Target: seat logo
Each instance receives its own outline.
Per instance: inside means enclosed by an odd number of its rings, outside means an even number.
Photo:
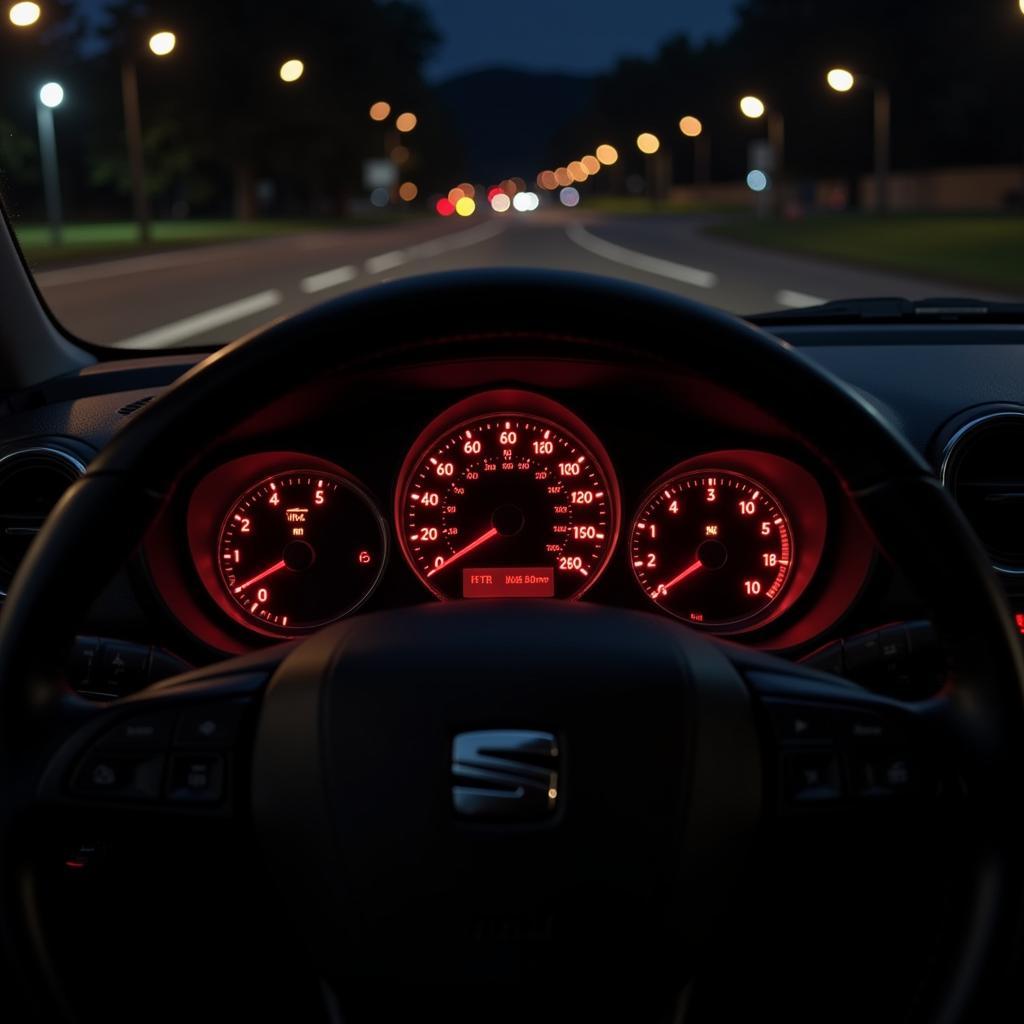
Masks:
[[[462,733],[455,736],[452,745],[452,794],[454,811],[461,817],[494,821],[525,822],[549,817],[557,807],[558,797],[560,751],[557,737],[549,732],[526,730],[483,730]]]

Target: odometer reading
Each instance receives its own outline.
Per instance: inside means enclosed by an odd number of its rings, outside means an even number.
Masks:
[[[615,491],[610,478],[591,451],[577,438],[554,423],[535,416],[505,413],[467,421],[418,451],[397,502],[398,528],[407,558],[426,585],[442,598],[527,597],[574,598],[595,580],[607,563],[617,530]]]
[[[644,502],[634,522],[630,539],[630,559],[634,574],[647,595],[655,604],[681,619],[705,627],[730,628],[765,616],[784,590],[793,564],[793,538],[787,514],[765,487],[737,473],[725,471],[701,471],[682,474],[661,484]]]
[[[276,475],[255,485],[237,500],[223,521],[218,540],[217,561],[223,586],[242,619],[284,634],[301,633],[333,621],[356,608],[371,593],[383,569],[387,540],[384,522],[369,497],[348,479],[316,470],[299,470]]]

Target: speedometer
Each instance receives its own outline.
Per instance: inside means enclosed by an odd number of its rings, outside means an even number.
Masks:
[[[429,437],[410,454],[396,498],[397,529],[406,558],[422,581],[440,598],[537,597],[576,598],[594,582],[607,564],[618,531],[618,493],[604,454],[559,422],[530,412],[507,410],[476,415]]]

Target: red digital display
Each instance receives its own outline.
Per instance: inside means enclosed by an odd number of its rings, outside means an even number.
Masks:
[[[551,598],[555,596],[554,570],[550,567],[534,568],[498,567],[494,568],[463,568],[463,598]]]

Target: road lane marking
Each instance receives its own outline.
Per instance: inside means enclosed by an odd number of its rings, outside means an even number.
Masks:
[[[272,288],[247,297],[120,340],[113,343],[115,347],[135,349],[150,349],[167,347],[227,324],[265,311],[283,302],[283,293]]]
[[[775,296],[775,301],[777,304],[791,308],[807,308],[824,304],[827,300],[806,293],[784,289],[777,292]]]
[[[566,234],[575,244],[587,251],[602,258],[646,272],[703,288],[714,288],[718,282],[718,277],[714,273],[641,253],[607,241],[592,234],[580,225],[574,224],[566,227]]]
[[[491,221],[476,226],[467,230],[416,244],[406,248],[405,253],[410,260],[414,259],[431,258],[456,249],[472,246],[495,237],[503,232],[507,225],[497,221]]]
[[[395,250],[367,259],[364,264],[365,271],[369,274],[375,274],[384,272],[402,265],[407,261],[406,253],[401,250]]]
[[[145,272],[151,272],[179,266],[184,266],[224,259],[223,251],[189,249],[175,252],[125,258],[42,272],[35,275],[36,282],[43,288],[57,287]]]
[[[358,269],[352,265],[346,265],[303,278],[300,282],[300,289],[307,294],[315,293],[330,288],[337,287],[350,281],[358,275]]]

